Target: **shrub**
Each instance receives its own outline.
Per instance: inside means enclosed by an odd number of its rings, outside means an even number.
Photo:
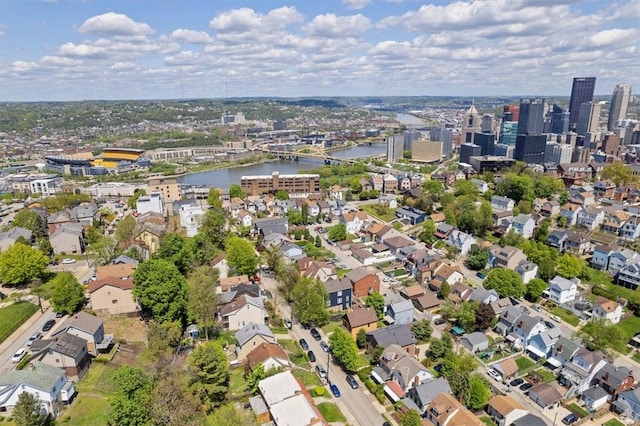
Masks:
[[[314,392],[316,396],[322,396],[326,393],[326,389],[325,388],[321,386],[318,386],[314,388]]]

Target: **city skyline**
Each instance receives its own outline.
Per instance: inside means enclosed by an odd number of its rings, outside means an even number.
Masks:
[[[252,97],[387,96],[568,96],[575,76],[596,76],[596,96],[610,95],[618,83],[635,84],[634,76],[640,75],[640,28],[640,0],[605,1],[555,0],[433,1],[393,0],[333,0],[322,2],[217,1],[213,2],[168,0],[163,2],[56,0],[5,0],[0,17],[0,101],[40,101]]]

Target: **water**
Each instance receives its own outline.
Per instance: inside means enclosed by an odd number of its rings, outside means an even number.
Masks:
[[[422,127],[428,124],[422,119],[418,117],[409,114],[399,113],[396,116],[396,120],[407,127]]]
[[[254,175],[271,175],[274,171],[278,171],[282,174],[296,174],[301,170],[307,170],[317,168],[325,165],[322,160],[315,159],[299,158],[298,162],[290,161],[277,161],[210,171],[186,175],[179,178],[180,183],[185,185],[211,186],[216,187],[227,188],[232,184],[240,184],[241,176]],[[333,151],[329,155],[334,157],[345,158],[351,158],[355,157],[386,153],[386,143],[375,143],[371,145],[361,145],[337,151]]]

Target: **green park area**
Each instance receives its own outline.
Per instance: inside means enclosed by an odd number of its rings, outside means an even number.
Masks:
[[[38,310],[38,306],[28,302],[17,302],[0,309],[0,342],[2,342],[6,339],[16,330],[29,318]]]

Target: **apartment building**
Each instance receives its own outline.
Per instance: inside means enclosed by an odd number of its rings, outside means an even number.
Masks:
[[[293,175],[285,174],[281,174],[275,170],[271,176],[267,175],[241,176],[241,189],[248,195],[260,195],[266,193],[274,193],[284,189],[292,198],[305,198],[308,194],[320,192],[320,176],[317,174],[297,174]]]

